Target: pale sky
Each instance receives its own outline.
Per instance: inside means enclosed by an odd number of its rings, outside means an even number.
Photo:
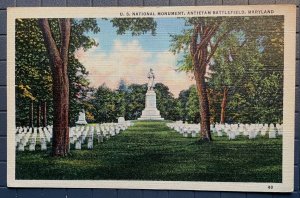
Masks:
[[[170,38],[169,34],[179,33],[185,25],[181,19],[164,19],[155,19],[157,22],[157,34],[154,36],[148,34],[137,36],[133,36],[129,33],[124,35],[117,35],[115,30],[109,21],[101,20],[97,20],[99,26],[101,30],[97,35],[90,34],[100,45],[85,52],[81,49],[78,49],[75,55],[78,59],[86,68],[89,72],[88,79],[92,82],[90,86],[97,87],[105,83],[109,88],[116,89],[121,79],[123,79],[128,84],[134,83],[141,84],[147,83],[147,74],[151,68],[154,70],[156,83],[160,82],[168,86],[176,98],[181,90],[188,89],[190,85],[194,84],[194,81],[188,73],[175,71],[178,65],[179,56],[169,52]]]

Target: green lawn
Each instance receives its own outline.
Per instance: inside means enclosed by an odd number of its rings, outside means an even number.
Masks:
[[[197,143],[196,138],[185,138],[176,132],[168,128],[164,122],[155,122],[137,121],[135,125],[118,135],[113,137],[101,144],[95,143],[94,150],[72,150],[71,156],[64,158],[54,158],[49,156],[49,153],[39,151],[31,152],[27,151],[23,152],[18,152],[16,156],[16,179],[83,179],[98,180],[102,179],[127,180],[172,180],[240,182],[281,182],[282,178],[282,139],[270,139],[261,137],[254,140],[250,140],[244,137],[229,141],[226,137],[214,137],[213,143]]]

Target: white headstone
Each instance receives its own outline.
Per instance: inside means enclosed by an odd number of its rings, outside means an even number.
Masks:
[[[119,117],[118,119],[118,123],[125,123],[125,118],[123,117]]]
[[[31,138],[29,147],[29,151],[35,151],[35,139],[33,138]]]
[[[93,149],[93,138],[90,134],[90,136],[88,136],[88,146],[87,144],[88,149]]]
[[[184,137],[188,137],[188,130],[185,126],[183,129],[183,135]]]
[[[251,131],[251,128],[248,134],[249,134],[249,139],[255,139],[257,134],[255,129],[252,129]]]
[[[24,147],[23,143],[21,141],[18,145],[18,151],[24,151],[25,150]]]
[[[77,150],[81,150],[81,141],[79,140],[77,140],[75,144],[75,149]]]
[[[228,132],[228,136],[229,140],[232,140],[236,138],[236,135],[234,131],[229,130]]]
[[[197,132],[195,132],[197,131],[193,129],[191,132],[192,132],[192,137],[196,137]]]
[[[45,138],[41,138],[41,148],[42,152],[43,150],[47,150],[47,146]]]
[[[217,136],[220,137],[224,136],[223,135],[223,134],[222,130],[218,130],[217,132]]]
[[[276,138],[276,126],[275,128],[273,124],[271,124],[269,128],[269,138],[271,139]]]

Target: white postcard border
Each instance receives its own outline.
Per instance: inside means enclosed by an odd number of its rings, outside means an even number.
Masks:
[[[7,22],[8,26],[7,31],[7,44],[8,48],[7,57],[7,150],[7,179],[8,187],[27,187],[31,188],[36,187],[63,188],[105,188],[128,189],[157,189],[180,190],[226,191],[268,192],[292,192],[294,188],[294,135],[295,131],[294,127],[295,121],[295,69],[296,49],[295,45],[296,37],[296,6],[292,5],[275,5],[259,6],[254,5],[250,6],[200,6],[178,7],[97,7],[56,8],[7,8]],[[234,182],[198,182],[176,181],[148,181],[126,180],[16,180],[15,177],[15,90],[15,18],[82,18],[86,17],[93,18],[103,18],[124,17],[121,13],[125,14],[126,17],[142,17],[140,16],[126,16],[126,12],[154,12],[154,14],[159,12],[214,11],[222,11],[226,10],[228,14],[202,15],[193,15],[206,17],[215,16],[251,16],[274,15],[284,15],[284,86],[283,123],[284,127],[283,146],[282,183],[266,183]],[[274,12],[265,14],[261,12],[248,14],[248,10],[274,10]],[[165,16],[141,16],[144,17],[176,17],[176,15],[167,15]],[[231,12],[244,10],[246,13],[240,14],[238,13],[230,14]]]

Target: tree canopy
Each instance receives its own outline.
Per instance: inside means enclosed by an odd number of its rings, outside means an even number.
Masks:
[[[202,17],[184,18],[185,22],[185,27],[180,34],[175,35],[171,35],[171,41],[170,50],[174,53],[182,54],[179,70],[194,73],[199,101],[199,107],[201,126],[201,139],[211,141],[210,130],[210,121],[219,119],[211,119],[211,112],[215,113],[217,108],[221,109],[220,122],[225,122],[225,109],[231,108],[233,111],[240,112],[242,105],[245,109],[241,112],[247,112],[252,115],[258,111],[270,118],[270,110],[263,109],[263,105],[268,108],[274,113],[276,112],[276,117],[280,116],[282,104],[280,91],[282,90],[283,48],[283,16],[260,16],[250,17],[246,16],[242,17]],[[211,92],[216,94],[222,92],[223,97],[220,108],[211,105],[212,101]],[[261,119],[262,115],[251,120],[238,120],[239,115],[237,114],[226,121],[233,122],[241,121],[248,122],[268,121],[265,119]],[[263,90],[269,94],[277,95],[275,103],[271,100],[263,93],[259,93],[259,90]],[[258,95],[263,96],[269,103],[264,102]],[[260,87],[264,84],[268,84],[268,86]],[[267,122],[275,121],[273,118]],[[229,97],[233,99],[228,101]],[[234,100],[236,103],[230,103]]]
[[[170,36],[170,50],[181,55],[178,71],[194,73],[195,85],[181,91],[178,97],[173,96],[167,85],[158,82],[155,87],[157,98],[157,105],[163,117],[168,120],[182,120],[192,123],[201,123],[205,132],[202,137],[208,137],[209,125],[217,122],[238,123],[282,123],[283,92],[283,16],[256,16],[254,17],[202,17],[184,18],[185,26],[180,34]],[[76,123],[78,112],[82,109],[86,110],[88,120],[92,122],[112,122],[121,116],[131,120],[139,118],[145,104],[145,94],[148,87],[144,84],[128,84],[120,78],[119,86],[114,90],[104,84],[92,89],[87,78],[89,74],[84,65],[77,60],[74,53],[77,49],[81,48],[85,51],[98,44],[88,33],[98,33],[100,29],[96,19],[70,19],[71,32],[68,56],[68,72],[70,96],[69,120],[70,126]],[[44,42],[43,36],[36,19],[16,19],[16,119],[17,125],[27,126],[30,121],[30,114],[34,115],[34,125],[37,126],[38,115],[36,111],[45,104],[48,124],[53,124],[53,92],[50,62]],[[134,37],[149,32],[154,36],[156,32],[156,21],[151,18],[115,19],[104,19],[110,21],[118,34],[131,33]],[[48,19],[57,47],[61,46],[60,27],[58,19]],[[208,112],[201,116],[201,108]],[[32,104],[35,108],[32,113]]]
[[[17,119],[17,125],[28,125],[28,121],[29,103],[33,100],[36,105],[44,101],[46,101],[49,107],[47,112],[49,124],[52,124],[52,114],[53,110],[52,103],[52,86],[51,69],[47,51],[44,45],[44,40],[41,32],[38,26],[38,19],[17,19],[16,24],[16,75]],[[70,82],[70,93],[71,97],[70,106],[70,123],[74,123],[77,114],[80,109],[81,104],[78,99],[79,93],[83,93],[85,88],[89,85],[85,77],[88,73],[85,68],[74,56],[74,51],[82,46],[86,50],[97,44],[95,40],[85,35],[84,32],[91,31],[96,33],[100,31],[94,19],[84,19],[80,20],[72,19],[71,24],[72,28],[69,55],[69,61],[68,74]],[[60,45],[59,30],[59,22],[55,19],[51,19],[49,22],[51,26],[55,40],[58,46]]]

